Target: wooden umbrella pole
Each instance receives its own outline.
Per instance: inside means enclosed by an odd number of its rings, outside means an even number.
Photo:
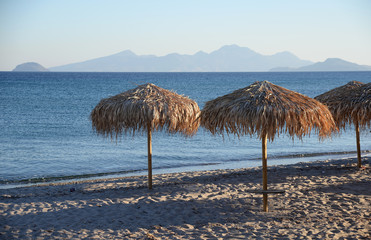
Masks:
[[[147,124],[148,128],[148,132],[147,130],[148,136],[148,188],[151,189],[152,189],[152,143],[151,124],[149,123]]]
[[[358,166],[360,168],[362,167],[361,158],[360,140],[360,133],[359,126],[358,122],[355,122],[356,134],[356,138],[357,150]]]
[[[263,138],[262,139],[262,158],[263,176],[263,190],[266,191],[267,189],[267,134],[264,134]],[[263,193],[263,208],[264,212],[268,212],[268,197],[267,193]]]

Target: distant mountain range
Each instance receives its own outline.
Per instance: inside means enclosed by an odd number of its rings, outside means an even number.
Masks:
[[[284,67],[274,68],[269,71],[276,72],[284,71],[286,72],[295,71],[299,71],[303,72],[308,71],[371,71],[371,66],[361,65],[360,65],[353,63],[337,58],[329,58],[323,62],[321,62],[315,63],[310,65],[297,68]]]
[[[164,56],[146,55],[137,55],[129,50],[123,51],[119,53],[104,57],[93,59],[86,61],[49,68],[50,71],[61,72],[254,72],[277,71],[371,71],[371,66],[365,66],[352,63],[339,59],[328,59],[324,62],[314,63],[310,61],[300,59],[292,53],[286,51],[270,55],[262,55],[246,47],[240,47],[236,45],[228,45],[210,53],[206,53],[201,51],[193,55],[183,55],[176,53],[169,54]]]
[[[229,72],[268,71],[272,68],[279,67],[289,67],[296,68],[312,64],[313,62],[300,59],[294,55],[288,52],[283,52],[268,56],[262,55],[246,47],[240,47],[236,45],[228,45],[210,53],[209,54],[201,51],[193,55],[183,55],[175,53],[169,54],[165,56],[143,55],[139,56],[129,50],[124,51],[113,55],[77,63],[50,68],[51,71],[93,72]]]

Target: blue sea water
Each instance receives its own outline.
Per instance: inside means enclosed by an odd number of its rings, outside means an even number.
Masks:
[[[146,174],[147,162],[147,135],[124,136],[116,142],[96,135],[92,129],[89,117],[91,111],[101,99],[134,88],[138,85],[149,82],[187,96],[195,100],[202,109],[206,101],[247,86],[256,81],[266,80],[294,91],[313,97],[353,80],[361,81],[367,83],[371,81],[371,72],[323,72],[265,73],[67,73],[45,72],[40,73],[0,72],[0,188],[14,184],[61,179],[72,179],[85,177],[118,176]],[[153,162],[154,174],[159,173],[211,169],[261,166],[261,143],[256,137],[244,136],[239,139],[233,136],[213,136],[201,127],[199,131],[192,139],[156,131],[153,136]],[[300,140],[292,141],[290,137],[282,135],[268,145],[268,165],[284,164],[330,158],[334,155],[355,156],[356,147],[354,129],[350,126],[346,131],[342,131],[340,135],[320,142],[315,134]],[[365,151],[371,151],[371,136],[369,128],[361,133],[361,148]]]

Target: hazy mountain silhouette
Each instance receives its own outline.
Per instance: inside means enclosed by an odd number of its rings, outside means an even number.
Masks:
[[[283,52],[272,55],[262,55],[246,47],[240,47],[236,45],[228,45],[210,53],[206,53],[201,51],[193,55],[183,55],[175,53],[169,54],[165,56],[143,55],[139,56],[129,50],[108,56],[77,63],[69,64],[50,68],[49,70],[54,71],[85,72],[227,72],[268,71],[273,68],[284,67],[299,68],[313,63],[313,62],[300,59],[289,52]]]
[[[361,65],[360,65],[350,62],[337,58],[329,58],[323,62],[321,62],[315,63],[310,65],[297,68],[290,68],[286,67],[274,68],[270,70],[272,71],[371,71],[371,66]]]
[[[243,72],[266,71],[371,71],[371,66],[364,66],[342,60],[343,59],[330,58],[323,62],[314,63],[310,61],[300,59],[292,53],[286,51],[271,55],[263,55],[252,50],[246,47],[240,47],[236,45],[228,45],[210,53],[200,51],[193,55],[183,55],[176,53],[169,54],[164,56],[146,55],[137,55],[129,50],[123,51],[109,56],[93,59],[87,61],[49,68],[53,71],[84,72]]]
[[[49,71],[49,70],[45,68],[41,65],[37,63],[33,62],[29,62],[25,63],[22,64],[18,65],[17,65],[15,69],[12,70],[15,71],[22,71],[27,72],[44,71]]]

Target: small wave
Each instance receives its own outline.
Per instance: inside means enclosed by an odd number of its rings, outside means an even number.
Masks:
[[[121,171],[109,172],[101,173],[81,174],[65,176],[56,176],[44,177],[24,179],[8,180],[0,180],[0,185],[6,185],[13,184],[11,185],[23,184],[21,185],[27,184],[31,184],[46,183],[63,181],[72,180],[91,179],[104,177],[109,176],[124,176],[147,171],[147,169],[135,169],[137,170]],[[154,169],[170,169],[186,167],[208,166],[221,164],[220,163],[216,163],[212,163],[184,164],[180,164],[176,166],[165,166],[153,168]]]
[[[10,184],[12,187],[32,185],[43,183],[61,182],[73,180],[90,179],[96,179],[109,176],[111,177],[118,176],[127,176],[135,174],[142,175],[146,174],[147,169],[136,169],[134,170],[130,170],[110,172],[99,173],[83,174],[72,175],[66,176],[54,176],[34,178],[25,179],[7,180],[0,180],[0,188],[9,188]],[[257,158],[239,159],[235,159],[223,160],[219,162],[194,163],[173,165],[157,167],[152,168],[155,170],[161,170],[183,168],[188,167],[192,168],[200,166],[204,166],[221,165],[227,162],[254,161],[260,161],[262,157],[255,157]],[[280,155],[274,155],[268,156],[269,160],[295,158],[308,158],[321,156],[342,155],[356,154],[356,151],[343,151],[339,152],[327,152],[307,153],[303,153]],[[363,150],[362,153],[371,153],[371,150]]]
[[[337,152],[327,152],[309,153],[302,153],[283,155],[274,155],[269,157],[270,159],[274,159],[293,158],[305,158],[321,156],[340,155],[356,154],[358,152],[356,151],[341,151]],[[371,150],[364,150],[360,152],[363,153],[370,153],[371,151]]]
[[[142,171],[144,170],[132,170],[130,171],[121,171],[104,173],[100,173],[84,174],[79,175],[59,176],[42,177],[36,178],[22,179],[14,180],[0,180],[0,184],[22,184],[31,183],[29,184],[36,183],[52,182],[57,181],[70,180],[90,178],[108,176],[108,175],[125,174],[137,172]]]

